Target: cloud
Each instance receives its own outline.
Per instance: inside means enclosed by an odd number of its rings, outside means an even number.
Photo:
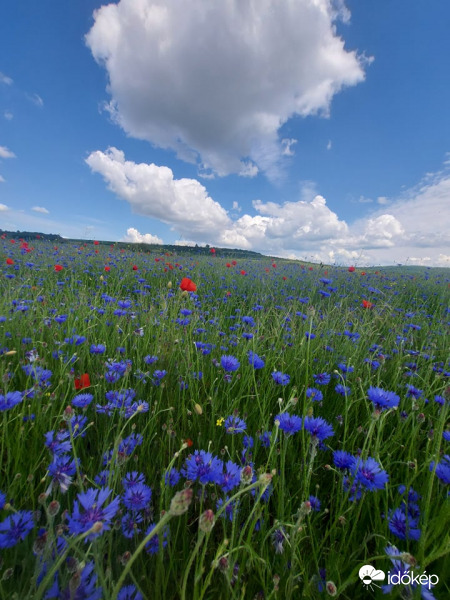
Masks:
[[[15,158],[16,156],[14,153],[5,146],[0,146],[0,158],[6,159],[9,158]]]
[[[30,209],[36,212],[44,214],[49,214],[49,212],[45,207],[35,206]]]
[[[129,203],[135,214],[156,218],[171,225],[175,230],[188,237],[209,238],[211,232],[230,225],[231,221],[226,211],[208,195],[204,186],[197,180],[185,178],[181,179],[174,179],[172,170],[168,167],[143,163],[139,164],[125,160],[124,153],[116,148],[110,148],[105,152],[97,151],[90,154],[86,160],[92,171],[102,175],[110,190]]]
[[[332,141],[330,140],[329,139],[326,147],[327,150],[331,150],[332,146]]]
[[[9,207],[7,205],[0,203],[0,212],[5,212],[9,210]]]
[[[155,244],[163,244],[162,239],[157,236],[150,234],[151,233],[141,234],[136,228],[128,228],[126,235],[119,241],[126,242],[134,243]]]
[[[220,176],[235,173],[252,177],[260,170],[273,179],[278,176],[283,154],[289,154],[290,146],[279,139],[279,128],[293,116],[328,115],[333,97],[345,87],[356,85],[365,79],[364,70],[369,60],[345,48],[345,41],[337,35],[335,24],[338,19],[349,21],[349,13],[342,1],[318,0],[293,0],[289,2],[274,0],[230,0],[226,2],[206,2],[202,0],[184,0],[182,11],[177,0],[122,0],[103,6],[94,13],[94,25],[84,38],[96,61],[107,70],[110,98],[107,108],[113,119],[131,136],[146,140],[159,147],[174,150],[180,159],[197,164],[201,173],[210,171]]]
[[[0,83],[2,83],[6,85],[11,85],[13,84],[13,80],[12,79],[1,72],[0,73]]]
[[[30,95],[28,94],[27,93],[27,98],[34,104],[40,108],[41,108],[44,106],[44,102],[42,98],[36,93]]]
[[[167,167],[127,161],[123,152],[111,147],[105,152],[95,151],[85,160],[93,172],[101,174],[109,187],[118,197],[128,202],[134,213],[157,219],[167,224],[185,239],[225,247],[249,249],[276,256],[295,257],[326,262],[369,264],[390,264],[411,262],[415,264],[447,265],[450,242],[450,215],[448,209],[448,199],[450,195],[450,172],[444,171],[430,175],[398,198],[391,198],[389,206],[375,207],[367,216],[349,224],[330,209],[324,197],[317,193],[315,183],[303,181],[298,200],[281,203],[273,201],[265,202],[257,199],[252,202],[253,214],[237,214],[239,206],[235,200],[231,215],[209,196],[204,186],[195,179],[174,179],[172,171]],[[131,229],[133,238],[140,240],[143,234]]]
[[[13,119],[14,116],[12,112],[8,110],[5,110],[3,114],[4,118],[9,121]]]
[[[0,175],[0,183],[4,183],[6,181],[2,175]]]

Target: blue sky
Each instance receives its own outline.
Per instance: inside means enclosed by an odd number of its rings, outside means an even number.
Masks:
[[[441,1],[299,0],[242,0],[210,2],[206,0],[122,0],[108,5],[99,1],[9,0],[0,7],[0,228],[39,231],[86,239],[195,243],[249,249],[272,255],[348,265],[394,264],[399,263],[450,266],[450,80],[448,72],[450,3]]]

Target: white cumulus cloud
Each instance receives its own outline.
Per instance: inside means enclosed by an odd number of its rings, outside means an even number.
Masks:
[[[141,234],[137,229],[133,228],[128,228],[126,235],[119,241],[126,242],[134,243],[157,244],[163,244],[162,239],[155,235],[149,233]]]
[[[253,176],[260,170],[272,177],[277,178],[277,166],[283,154],[290,154],[291,146],[279,139],[279,128],[293,116],[327,115],[334,95],[343,88],[363,81],[367,59],[346,48],[344,40],[336,34],[336,19],[348,20],[349,14],[342,1],[318,0],[230,0],[224,1],[180,0],[121,0],[103,6],[94,13],[94,24],[85,39],[96,61],[106,69],[111,99],[107,107],[113,118],[128,134],[161,147],[175,150],[179,158],[197,164],[202,172],[209,170],[221,176],[231,173]]]
[[[0,146],[0,158],[6,159],[9,158],[15,158],[16,156],[14,153],[5,146]]]
[[[447,207],[450,194],[450,174],[446,171],[427,176],[419,185],[396,198],[390,198],[389,205],[372,210],[366,217],[349,224],[328,206],[325,198],[317,193],[315,184],[309,181],[303,182],[299,200],[284,202],[254,200],[252,204],[253,214],[240,214],[235,212],[241,207],[235,201],[231,214],[209,196],[207,190],[199,181],[192,179],[175,179],[169,167],[127,161],[123,152],[112,147],[105,152],[92,152],[86,160],[92,171],[101,174],[109,187],[119,198],[128,202],[134,213],[159,220],[167,224],[185,240],[225,247],[249,249],[272,255],[346,264],[387,264],[404,263],[448,266],[448,249],[450,245],[450,212]],[[132,229],[127,232],[136,241],[141,241],[144,234]]]
[[[9,210],[9,207],[7,205],[0,203],[0,212],[5,212]]]
[[[6,85],[12,85],[13,81],[10,77],[6,76],[4,73],[0,72],[0,83],[2,83]]]
[[[35,206],[30,209],[36,212],[44,214],[49,214],[49,212],[45,207]]]
[[[139,164],[126,160],[123,152],[115,148],[110,148],[105,152],[97,151],[90,154],[86,160],[92,171],[101,174],[108,185],[108,188],[121,198],[129,202],[133,212],[140,215],[156,218],[170,225],[182,234],[188,237],[196,236],[200,239],[208,239],[211,232],[229,225],[231,221],[223,207],[209,196],[204,186],[197,180],[185,178],[175,180],[172,171],[169,167],[143,163]]]

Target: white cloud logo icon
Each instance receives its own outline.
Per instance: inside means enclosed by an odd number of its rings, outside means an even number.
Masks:
[[[372,589],[372,585],[378,586],[373,582],[382,581],[385,579],[385,573],[381,570],[377,570],[371,565],[365,565],[360,568],[359,573],[359,577],[365,586]]]

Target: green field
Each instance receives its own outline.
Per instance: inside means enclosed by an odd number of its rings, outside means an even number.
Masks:
[[[1,247],[0,286],[0,599],[207,599],[382,598],[448,598],[450,593],[449,321],[449,269],[361,268],[328,267],[285,260],[232,255],[143,251],[90,243],[4,240]],[[386,575],[362,582],[358,573],[365,564]]]

